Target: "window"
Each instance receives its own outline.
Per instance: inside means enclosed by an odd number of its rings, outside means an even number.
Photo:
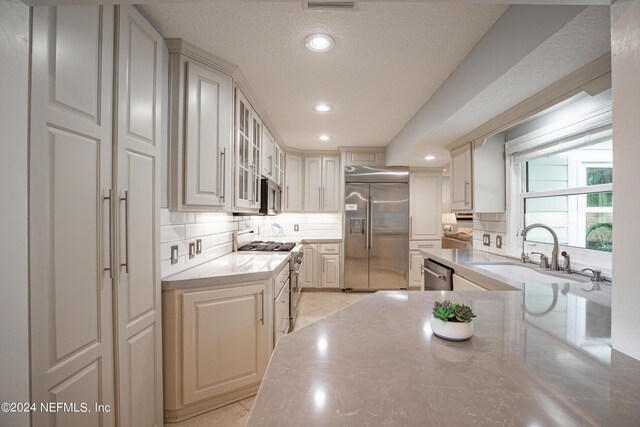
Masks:
[[[544,148],[518,154],[523,182],[521,195],[525,226],[540,222],[550,227],[556,232],[560,245],[582,248],[598,251],[612,252],[613,206],[613,194],[612,143],[609,129],[604,136],[601,130],[597,141],[592,142],[593,133],[582,135],[580,144],[575,137],[567,139],[573,142],[569,145],[558,142],[546,144]],[[533,229],[527,236],[528,241],[551,243],[552,239],[548,232],[542,229]]]

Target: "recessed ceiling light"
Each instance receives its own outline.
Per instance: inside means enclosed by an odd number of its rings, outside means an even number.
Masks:
[[[333,108],[331,105],[323,103],[319,103],[321,104],[316,104],[314,107],[315,110],[319,112],[327,112],[332,110]]]
[[[445,168],[444,167],[443,172],[446,172],[448,170]]]
[[[314,52],[323,52],[327,51],[332,47],[334,43],[334,39],[330,36],[325,34],[313,34],[308,36],[305,40],[305,44],[308,49]]]
[[[327,141],[330,140],[330,136],[329,136],[325,134],[319,136],[319,139],[323,141]]]
[[[436,157],[433,155],[427,155],[423,158],[426,160],[434,160]]]

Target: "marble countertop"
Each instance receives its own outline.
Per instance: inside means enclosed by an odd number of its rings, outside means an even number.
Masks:
[[[452,425],[523,425],[566,426],[571,425],[640,426],[640,362],[601,344],[610,340],[610,309],[575,295],[550,292],[554,285],[529,286],[522,292],[379,292],[279,339],[246,426]],[[471,305],[476,313],[474,336],[467,342],[450,342],[431,335],[430,314],[434,301],[446,298]]]
[[[162,290],[186,289],[207,286],[216,286],[255,280],[262,280],[271,278],[283,268],[289,261],[291,254],[274,252],[272,253],[234,252],[168,277],[162,279]]]

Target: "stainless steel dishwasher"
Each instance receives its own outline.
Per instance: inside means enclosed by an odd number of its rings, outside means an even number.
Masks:
[[[424,263],[421,267],[421,273],[424,277],[424,291],[449,291],[453,290],[452,285],[452,280],[453,270],[450,268],[430,259],[425,258]]]

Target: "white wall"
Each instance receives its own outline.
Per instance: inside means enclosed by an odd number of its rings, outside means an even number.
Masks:
[[[2,382],[0,389],[0,402],[29,402],[28,310],[27,219],[27,179],[28,73],[29,10],[24,4],[14,0],[0,0],[0,68],[2,76],[0,80],[0,126],[2,130],[0,164],[0,197],[1,209],[0,234],[2,241],[0,248],[0,269],[2,276],[0,299],[0,376]],[[29,426],[29,414],[10,414],[0,413],[0,426]]]
[[[637,137],[640,133],[640,85],[640,0],[618,0],[611,8],[612,32],[612,61],[614,157],[614,218],[617,225],[614,229],[613,258],[614,281],[613,288],[612,321],[612,343],[614,348],[635,358],[640,360],[640,279],[638,279],[638,246],[640,242],[640,220],[637,215],[640,210],[640,198],[637,193],[637,185],[640,181],[640,169],[637,164],[640,157],[640,142]]]

